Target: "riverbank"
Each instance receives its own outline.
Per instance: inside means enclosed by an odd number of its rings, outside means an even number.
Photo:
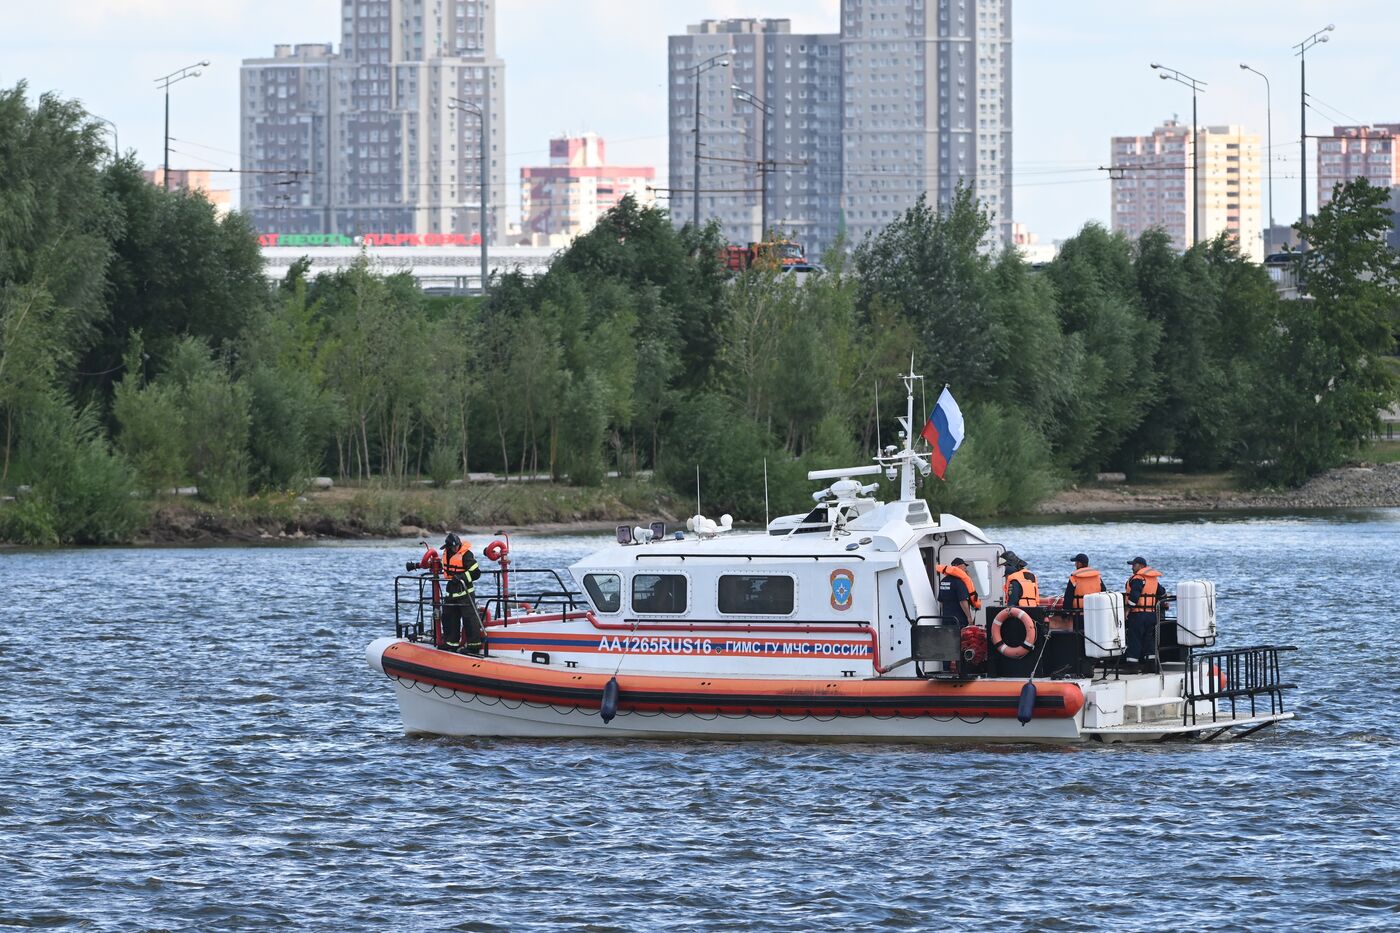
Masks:
[[[1095,482],[1065,489],[1036,508],[1039,515],[1085,515],[1136,512],[1286,510],[1305,510],[1400,507],[1400,461],[1337,468],[1320,475],[1296,490],[1252,491],[1241,488],[1235,478],[1227,474],[1186,475],[1180,474],[1153,475],[1132,483]]]
[[[693,506],[648,476],[622,479],[610,478],[600,487],[577,487],[541,481],[473,482],[444,489],[345,483],[326,490],[266,494],[218,505],[187,498],[163,497],[146,503],[147,520],[130,543],[141,546],[245,544],[282,544],[302,541],[401,538],[433,538],[450,530],[484,536],[498,529],[553,534],[609,531],[618,523],[648,523],[659,519],[679,528]],[[1314,510],[1400,507],[1400,462],[1374,462],[1331,470],[1296,490],[1249,491],[1230,474],[1149,474],[1131,483],[1104,481],[1072,486],[1037,506],[1035,516],[1087,517],[1139,513]]]
[[[348,485],[296,494],[267,494],[224,505],[168,498],[150,503],[150,518],[133,543],[140,545],[201,545],[231,543],[277,543],[313,539],[352,539],[437,536],[450,530],[486,535],[498,529],[562,533],[610,529],[620,522],[682,521],[686,507],[668,489],[648,478],[611,479],[598,487],[576,487],[545,482],[479,482],[443,489]]]

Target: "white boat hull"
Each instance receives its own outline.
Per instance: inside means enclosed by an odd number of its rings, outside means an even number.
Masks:
[[[1015,719],[876,716],[840,717],[725,715],[707,716],[619,711],[611,723],[603,723],[597,710],[559,707],[478,695],[399,678],[394,680],[406,733],[464,737],[782,739],[787,740],[913,742],[1028,742],[1061,743],[1083,741],[1076,719],[1036,719],[1023,726]]]

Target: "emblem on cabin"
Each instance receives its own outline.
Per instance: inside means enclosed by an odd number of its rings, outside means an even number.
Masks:
[[[840,611],[848,610],[852,604],[852,598],[854,578],[852,570],[844,569],[837,569],[832,572],[830,577],[831,593],[830,603],[833,609]]]

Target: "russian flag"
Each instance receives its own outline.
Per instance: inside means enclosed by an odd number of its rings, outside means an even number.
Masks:
[[[945,386],[920,434],[931,446],[930,459],[932,468],[940,480],[944,479],[946,468],[964,439],[964,417],[949,390]]]

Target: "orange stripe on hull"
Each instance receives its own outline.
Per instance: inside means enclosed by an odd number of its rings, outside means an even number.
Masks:
[[[954,683],[916,679],[787,679],[619,674],[620,710],[644,712],[880,716],[956,716],[1015,718],[1023,681],[973,681]],[[476,694],[575,708],[598,708],[609,675],[454,654],[403,641],[386,648],[381,663],[390,676]],[[1077,684],[1060,681],[1037,681],[1036,717],[1071,718],[1081,710],[1085,699]]]

